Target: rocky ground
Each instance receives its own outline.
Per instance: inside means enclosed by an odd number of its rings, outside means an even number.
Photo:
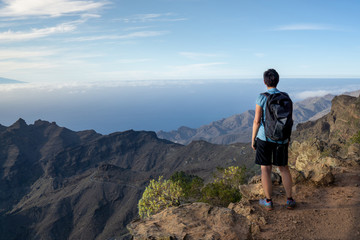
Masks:
[[[258,221],[259,225],[258,231],[254,233],[253,239],[322,239],[360,239],[360,167],[352,169],[346,168],[340,168],[335,171],[335,182],[330,186],[317,187],[313,185],[303,184],[297,184],[294,188],[294,197],[299,205],[293,210],[289,210],[284,207],[286,199],[284,191],[281,185],[274,188],[274,210],[268,211],[261,208],[256,200],[250,201],[250,205],[253,210],[250,216],[263,217],[265,221]]]
[[[170,239],[205,240],[213,239],[220,240],[231,240],[250,239],[254,240],[279,239],[330,240],[329,239],[349,240],[360,239],[360,166],[352,169],[343,167],[334,170],[335,181],[329,186],[317,186],[309,182],[299,183],[294,186],[294,197],[297,202],[297,207],[291,211],[285,208],[286,197],[282,185],[275,185],[273,198],[275,210],[269,211],[259,206],[257,198],[252,200],[244,199],[238,203],[233,203],[227,208],[212,207],[204,203],[196,203],[167,209],[147,219],[133,221],[128,227],[135,240],[155,239],[160,240]]]

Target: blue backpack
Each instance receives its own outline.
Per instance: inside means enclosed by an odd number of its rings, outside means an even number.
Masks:
[[[292,114],[293,110],[293,105],[292,101],[287,93],[283,92],[271,94],[267,92],[261,94],[267,97],[265,110],[265,114],[262,118],[263,123],[265,130],[265,136],[270,139],[274,141],[283,141],[290,138],[293,124]],[[264,120],[264,116],[266,120]]]

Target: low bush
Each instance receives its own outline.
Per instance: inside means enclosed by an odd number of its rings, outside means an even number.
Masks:
[[[351,142],[353,143],[357,143],[360,144],[360,131],[359,131],[351,138]]]
[[[201,197],[201,190],[204,184],[204,180],[201,178],[195,175],[189,175],[182,171],[173,174],[170,178],[171,181],[176,182],[179,184],[182,189],[184,194],[184,198],[188,200],[190,199],[195,200],[195,201],[200,199]]]
[[[241,199],[241,195],[239,191],[239,186],[245,182],[246,174],[246,167],[231,166],[227,168],[217,168],[218,172],[215,174],[215,178],[214,182],[206,185],[201,191],[202,195],[201,201],[209,203],[213,205],[226,207],[229,203],[238,201]]]
[[[241,195],[239,191],[239,189],[233,187],[222,182],[213,182],[215,183],[210,183],[205,186],[201,191],[202,195],[201,202],[204,202],[217,206],[227,207],[231,202],[237,202],[241,200]]]
[[[180,200],[200,201],[214,205],[227,207],[229,203],[238,201],[241,199],[241,195],[239,191],[239,186],[244,183],[246,175],[246,171],[245,167],[232,166],[227,168],[219,168],[215,178],[214,182],[207,184],[204,188],[204,179],[194,175],[189,175],[183,172],[177,172],[171,176],[170,180],[164,180],[162,176],[159,177],[157,181],[153,179],[146,188],[141,198],[138,203],[139,215],[141,218],[148,217],[168,207],[180,205]]]
[[[225,168],[217,168],[218,172],[218,174],[216,178],[215,177],[215,182],[219,182],[230,186],[234,188],[238,188],[241,184],[244,184],[246,177],[246,168],[244,167],[234,166],[230,166],[230,167],[223,169]]]
[[[164,180],[162,176],[160,176],[157,181],[153,179],[146,188],[141,198],[138,203],[139,216],[142,218],[148,217],[154,214],[159,212],[164,209],[172,206],[176,206],[180,204],[180,197],[184,197],[183,191],[179,184],[170,180]]]

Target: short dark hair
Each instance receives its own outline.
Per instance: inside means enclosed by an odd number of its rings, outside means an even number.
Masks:
[[[268,70],[264,72],[263,76],[265,84],[269,87],[276,87],[279,82],[279,75],[275,69],[268,69]]]

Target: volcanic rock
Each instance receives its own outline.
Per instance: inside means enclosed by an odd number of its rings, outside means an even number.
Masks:
[[[159,213],[154,215],[147,219],[132,221],[127,227],[132,235],[134,240],[147,239],[155,239],[153,240],[168,239],[210,240],[211,239],[217,240],[228,239],[238,240],[245,239],[249,239],[250,233],[250,224],[246,217],[236,213],[228,208],[214,207],[204,203],[195,203],[191,204],[187,204],[177,207],[173,207],[166,209]]]

